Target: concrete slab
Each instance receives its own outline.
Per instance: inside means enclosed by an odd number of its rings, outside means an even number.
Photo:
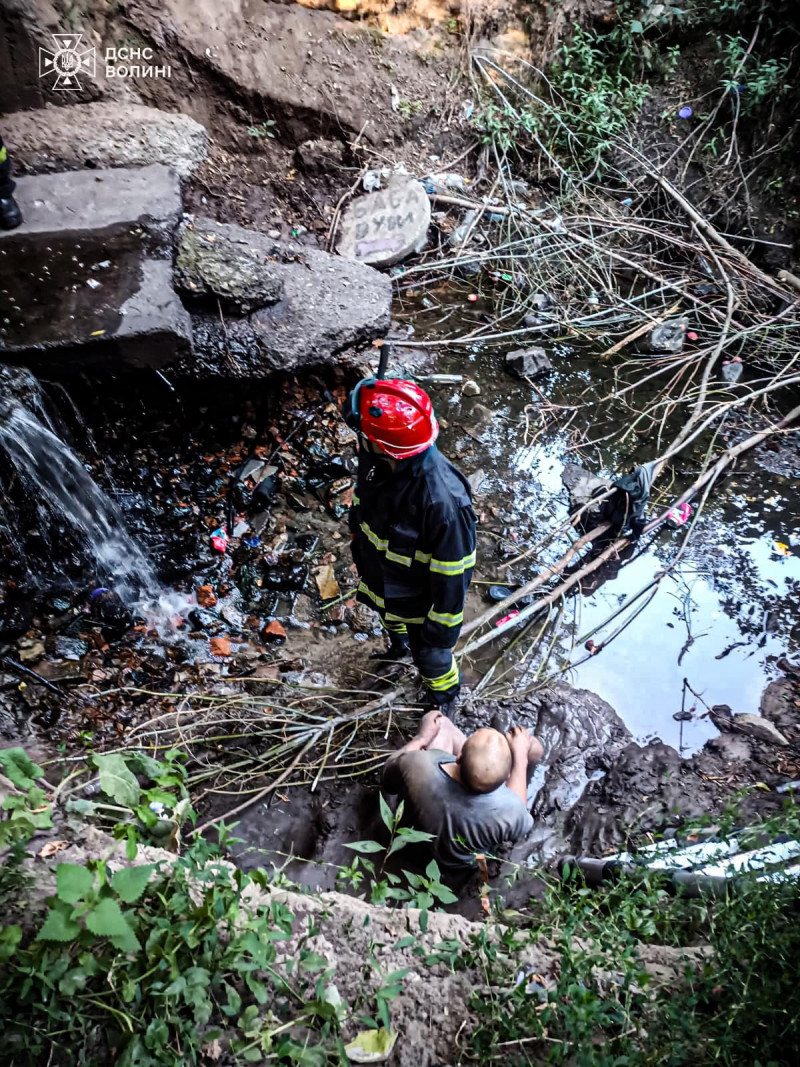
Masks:
[[[24,222],[16,231],[0,231],[0,242],[12,240],[24,234],[45,234],[54,235],[151,221],[164,230],[176,225],[181,212],[181,198],[178,176],[169,168],[159,163],[145,167],[133,169],[90,169],[18,178],[15,196],[23,212]]]
[[[91,103],[69,103],[67,107],[52,105],[31,111],[21,111],[1,117],[0,124],[6,144],[13,145],[13,161],[17,172],[30,170],[39,173],[56,170],[85,169],[88,161],[98,167],[137,167],[160,163],[172,167],[182,177],[187,177],[207,158],[208,138],[205,128],[188,115],[163,111],[128,101],[105,100]]]
[[[18,193],[26,218],[24,225],[0,238],[0,359],[33,367],[65,369],[93,364],[161,367],[191,353],[191,320],[172,287],[171,239],[181,208],[177,177],[165,166],[155,165],[137,170],[81,171],[19,179]]]

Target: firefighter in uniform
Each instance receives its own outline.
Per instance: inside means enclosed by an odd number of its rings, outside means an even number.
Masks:
[[[9,230],[18,227],[23,221],[21,212],[17,203],[13,196],[15,184],[11,177],[11,165],[7,149],[0,136],[0,228]]]
[[[463,621],[464,604],[476,559],[476,516],[471,505],[471,492],[466,478],[440,453],[435,444],[439,430],[429,396],[418,386],[401,379],[363,379],[350,394],[348,420],[359,436],[357,487],[349,517],[353,557],[360,577],[357,599],[377,610],[389,635],[390,647],[383,659],[399,659],[410,653],[426,687],[426,704],[450,713],[460,686],[460,675],[453,653]]]

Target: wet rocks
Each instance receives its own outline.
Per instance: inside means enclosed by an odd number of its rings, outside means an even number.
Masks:
[[[172,287],[170,255],[171,234],[182,207],[177,176],[164,166],[154,165],[140,169],[68,172],[18,179],[17,194],[26,220],[22,226],[11,232],[0,231],[0,286],[5,292],[6,309],[0,329],[0,358],[5,352],[17,361],[44,367],[110,362],[142,367],[158,367],[191,352],[191,322]]]
[[[195,359],[182,361],[177,373],[193,376],[255,377],[327,362],[341,350],[385,334],[390,323],[391,279],[368,266],[312,249],[294,250],[289,246],[274,244],[263,235],[233,227],[237,239],[244,232],[260,257],[267,242],[274,260],[269,272],[282,283],[280,299],[242,318],[229,317],[221,325],[215,301],[213,311],[196,313],[194,324]],[[219,227],[227,234],[232,228]]]
[[[217,597],[211,585],[203,585],[197,587],[195,591],[195,595],[198,605],[202,608],[207,609],[211,609],[215,607],[217,603]]]
[[[71,104],[68,109],[52,105],[29,111],[18,111],[3,117],[4,137],[9,144],[14,144],[14,164],[39,172],[46,171],[80,169],[90,165],[94,167],[143,167],[157,162],[172,167],[180,177],[186,178],[204,161],[208,150],[208,136],[204,127],[187,115],[163,111],[131,102],[101,101]]]
[[[505,360],[506,369],[519,378],[537,378],[549,373],[553,370],[553,366],[543,347],[532,347],[531,348],[514,350],[506,355]]]
[[[275,243],[261,235],[232,224],[221,224],[206,218],[197,218],[184,224],[178,241],[175,264],[175,277],[178,287],[193,294],[218,296],[224,305],[244,314],[279,301],[283,291],[283,283],[274,260]]]
[[[377,267],[390,266],[421,250],[426,242],[431,219],[430,201],[423,185],[405,176],[395,175],[389,180],[388,187],[359,197],[350,203],[342,220],[337,250],[341,256]]]

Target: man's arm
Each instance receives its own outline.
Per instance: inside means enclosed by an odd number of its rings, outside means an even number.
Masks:
[[[405,753],[424,750],[428,747],[435,737],[438,731],[442,713],[434,709],[423,716],[420,722],[417,734],[401,748],[396,751],[388,758],[383,770],[381,788],[383,792],[394,795],[400,790],[400,780],[397,768],[398,759]]]
[[[529,763],[529,753],[531,745],[532,737],[527,729],[516,725],[507,736],[512,755],[512,769],[506,784],[509,789],[519,797],[527,811],[527,774]]]

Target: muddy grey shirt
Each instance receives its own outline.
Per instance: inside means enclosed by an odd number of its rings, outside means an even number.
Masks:
[[[495,854],[504,843],[516,841],[530,832],[534,821],[520,798],[504,784],[488,794],[476,794],[469,791],[446,772],[443,765],[456,761],[452,755],[440,750],[430,749],[404,753],[385,768],[382,785],[384,792],[399,795],[405,802],[405,814],[415,827],[434,835],[433,850],[438,860],[445,866],[475,866],[474,853]]]

